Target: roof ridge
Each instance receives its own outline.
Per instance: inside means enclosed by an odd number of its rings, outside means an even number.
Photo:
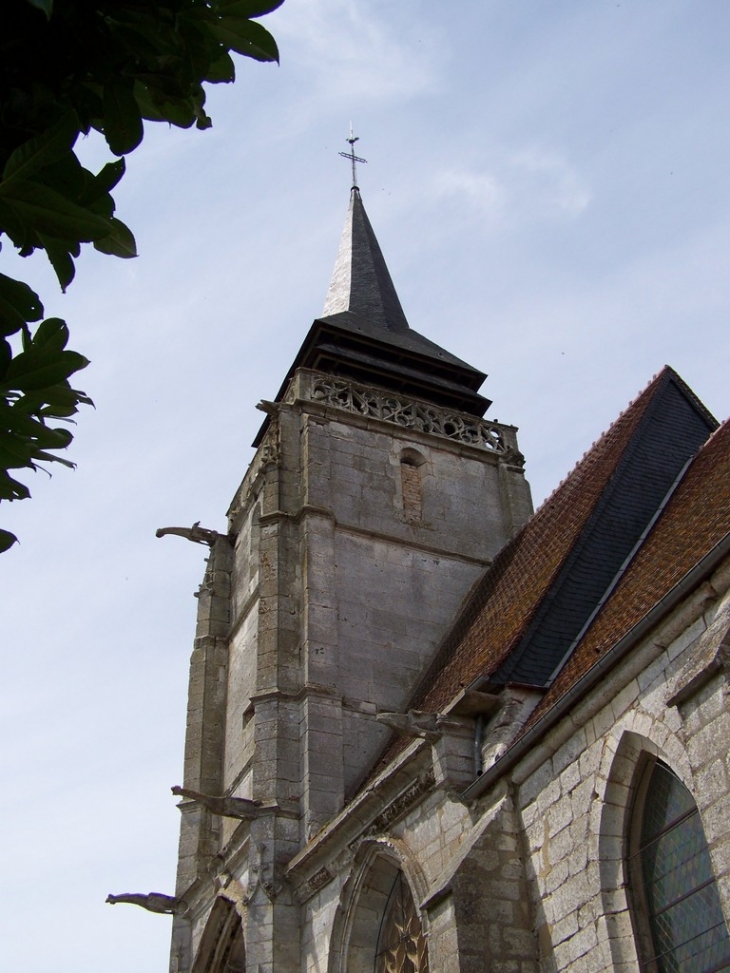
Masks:
[[[540,703],[525,725],[525,730],[534,723],[558,701],[585,672],[599,664],[616,638],[614,626],[619,624],[622,631],[631,629],[642,618],[650,603],[658,604],[670,589],[681,581],[725,535],[730,527],[730,504],[718,504],[718,491],[726,490],[725,497],[730,497],[727,475],[730,459],[726,458],[730,442],[722,442],[723,438],[730,439],[730,417],[718,425],[692,458],[663,509],[599,612],[581,637]],[[651,595],[645,605],[632,594],[650,562],[660,567],[651,569]],[[694,518],[678,528],[677,521],[680,512],[689,506]],[[657,560],[656,548],[668,545],[673,549],[664,549],[662,557]],[[719,463],[716,452],[724,447]]]
[[[649,390],[656,381],[668,371],[679,377],[670,366],[665,365],[662,369],[655,373],[649,381],[629,402],[619,413],[615,419],[591,444],[583,453],[548,496],[544,499],[535,511],[533,517],[541,512],[543,508],[547,506],[585,460],[608,437],[615,427],[630,411]]]
[[[585,628],[616,579],[649,531],[680,479],[711,433],[714,422],[704,408],[698,410],[694,395],[687,396],[686,387],[675,371],[667,367],[657,375],[647,396],[646,405],[588,517],[565,556],[559,571],[518,643],[493,674],[499,682],[535,682],[540,685],[549,684],[571,653],[561,650],[560,658],[555,655],[559,643],[568,640],[572,649],[577,643],[577,631]],[[546,680],[546,663],[551,672]]]
[[[455,652],[490,599],[489,589],[494,583],[495,591],[500,579],[497,573],[506,571],[527,535],[541,530],[541,524],[549,517],[559,498],[582,474],[589,475],[591,467],[599,462],[601,453],[613,445],[610,440],[620,435],[622,426],[641,405],[641,410],[634,418],[634,428],[627,432],[628,439],[612,467],[614,471],[635,429],[663,379],[676,374],[666,366],[656,374],[583,455],[543,504],[538,508],[515,536],[499,552],[490,566],[476,583],[463,605],[455,621],[442,640],[431,663],[414,689],[409,702],[409,707],[427,696],[429,689],[436,681],[438,672],[446,670],[453,661]],[[549,590],[577,542],[576,536],[550,572],[541,597],[537,597],[502,656],[503,661],[518,643],[533,620],[545,595]],[[583,514],[581,530],[598,504],[605,489],[605,483]]]

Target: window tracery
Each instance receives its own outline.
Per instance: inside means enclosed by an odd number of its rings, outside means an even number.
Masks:
[[[508,448],[503,427],[468,414],[442,408],[426,402],[398,396],[341,379],[327,377],[318,379],[314,382],[311,394],[312,400],[360,415],[379,419],[410,429],[441,436],[500,454],[508,452]]]
[[[383,916],[376,955],[375,973],[429,973],[426,937],[410,889],[401,871],[397,873]]]
[[[660,760],[648,763],[638,790],[633,815],[633,848],[629,862],[639,935],[644,955],[644,968],[655,973],[719,973],[730,969],[730,940],[712,869],[709,852],[697,806],[684,784]]]

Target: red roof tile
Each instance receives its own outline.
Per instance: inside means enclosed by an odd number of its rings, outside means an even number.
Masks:
[[[653,529],[635,556],[610,597],[562,669],[529,721],[528,726],[533,724],[552,706],[615,644],[635,625],[706,555],[730,532],[730,419],[716,431],[698,453]]]
[[[574,469],[511,542],[502,550],[476,590],[466,609],[445,641],[411,703],[412,708],[441,711],[459,690],[479,677],[493,673],[520,639],[588,520],[662,379],[662,371],[587,453]]]
[[[411,699],[408,707],[433,712],[443,711],[460,690],[495,672],[521,640],[586,526],[641,421],[668,375],[711,424],[715,421],[672,369],[664,368],[588,452],[509,544],[501,551],[473,593]],[[528,725],[537,720],[730,529],[730,428],[727,424],[714,433],[692,463],[659,520],[606,603],[540,703]],[[375,769],[380,768],[406,745],[402,737],[390,743]]]

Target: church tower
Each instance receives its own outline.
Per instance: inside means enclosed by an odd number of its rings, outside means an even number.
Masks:
[[[275,398],[258,406],[266,415],[254,445],[257,451],[228,511],[228,535],[198,531],[212,549],[199,597],[197,632],[191,663],[179,857],[171,964],[171,973],[290,973],[307,969],[299,903],[286,881],[286,866],[359,790],[390,736],[378,714],[403,712],[464,599],[499,551],[533,510],[514,428],[483,419],[489,403],[478,391],[486,376],[409,327],[357,187],[354,188],[323,315],[314,321]]]

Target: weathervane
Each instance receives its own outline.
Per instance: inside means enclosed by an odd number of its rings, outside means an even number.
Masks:
[[[360,139],[354,136],[353,131],[352,123],[350,123],[350,135],[346,140],[350,145],[350,152],[339,152],[338,154],[344,158],[350,160],[352,167],[352,189],[359,189],[357,181],[356,163],[368,163],[366,160],[355,155],[354,150],[354,143]]]

